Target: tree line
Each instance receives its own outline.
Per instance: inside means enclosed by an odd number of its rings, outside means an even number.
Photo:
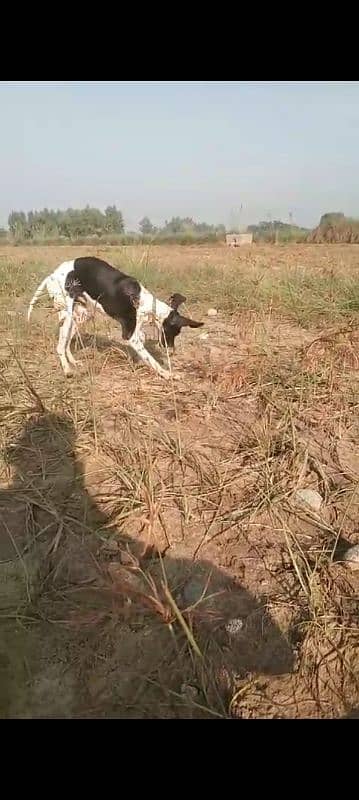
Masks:
[[[59,238],[70,239],[77,239],[82,237],[95,236],[100,237],[107,234],[124,234],[124,223],[122,214],[115,205],[106,207],[104,213],[98,209],[87,206],[83,209],[51,210],[46,208],[39,211],[20,212],[12,211],[8,219],[8,226],[10,233],[14,240],[21,241],[40,239],[54,239]]]
[[[143,238],[151,240],[160,239],[164,241],[175,239],[189,241],[196,239],[205,240],[217,239],[225,236],[225,227],[221,225],[215,226],[203,222],[199,223],[190,218],[174,217],[165,223],[163,227],[156,227],[146,215],[139,223],[139,232],[125,234],[125,226],[122,212],[114,205],[106,208],[104,212],[88,205],[83,209],[54,210],[45,208],[39,211],[11,211],[8,220],[8,227],[11,238],[14,242],[49,241],[64,240],[77,241],[93,238],[110,241],[122,238],[130,239]]]
[[[255,225],[249,225],[247,231],[253,234],[253,238],[255,242],[271,243],[279,242],[283,243],[288,242],[301,242],[306,240],[311,230],[289,223],[285,223],[279,220],[274,220],[272,221],[262,221]]]
[[[130,243],[139,241],[191,243],[224,241],[226,232],[225,225],[213,225],[202,222],[197,222],[191,217],[173,217],[161,227],[155,226],[147,215],[138,222],[139,232],[125,232],[123,213],[115,205],[109,206],[103,211],[88,205],[82,209],[51,210],[46,208],[40,211],[34,210],[27,213],[20,211],[11,211],[8,220],[8,231],[0,227],[0,238],[9,239],[15,243],[48,242],[58,243],[69,241],[86,243],[90,240],[100,240],[108,244]],[[255,242],[326,242],[359,243],[359,220],[347,217],[342,212],[332,212],[322,215],[318,226],[312,230],[278,220],[262,221],[255,225],[249,225],[246,231],[252,233]]]
[[[166,221],[163,227],[157,227],[152,224],[149,218],[146,215],[139,223],[139,229],[142,235],[147,236],[156,236],[160,237],[173,236],[190,235],[222,237],[226,234],[226,230],[224,225],[211,225],[204,222],[198,223],[189,217],[184,218],[178,217],[173,217],[170,221]]]

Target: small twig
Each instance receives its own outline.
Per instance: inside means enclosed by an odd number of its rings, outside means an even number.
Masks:
[[[171,593],[166,585],[162,585],[163,590],[166,597],[176,617],[184,631],[188,640],[190,643],[192,648],[198,657],[202,660],[203,656],[197,644],[191,631],[186,622]]]

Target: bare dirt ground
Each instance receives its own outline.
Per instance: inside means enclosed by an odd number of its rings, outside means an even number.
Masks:
[[[73,379],[65,380],[56,357],[56,318],[47,298],[35,310],[31,327],[25,321],[27,305],[40,279],[62,261],[84,251],[80,248],[4,248],[0,253],[0,717],[60,718],[346,718],[358,705],[358,572],[342,561],[348,547],[359,543],[358,369],[359,247],[308,246],[253,248],[232,252],[222,248],[94,248],[92,252],[138,276],[164,300],[176,289],[187,296],[187,313],[206,322],[203,329],[182,332],[172,366],[182,380],[166,383],[133,360],[111,321],[87,327],[74,347],[83,364]],[[304,503],[297,491],[312,488],[319,505]],[[150,328],[148,347],[161,358]],[[217,316],[207,317],[209,306],[218,309]]]

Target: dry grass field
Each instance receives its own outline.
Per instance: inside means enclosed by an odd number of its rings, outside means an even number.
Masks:
[[[232,251],[222,247],[84,248],[14,247],[0,249],[0,717],[213,718],[344,718],[359,706],[358,633],[358,573],[342,559],[350,545],[359,544],[359,246],[260,246]],[[36,307],[30,325],[26,322],[27,305],[39,281],[63,260],[91,252],[138,277],[163,300],[176,290],[187,295],[186,313],[205,322],[203,329],[182,331],[171,367],[182,379],[167,383],[133,360],[112,321],[98,321],[84,329],[74,348],[82,362],[75,377],[65,380],[56,355],[57,318],[46,296]],[[315,491],[310,503],[303,501],[302,489]],[[160,358],[149,329],[149,348]],[[206,315],[211,306],[218,310],[217,316]]]

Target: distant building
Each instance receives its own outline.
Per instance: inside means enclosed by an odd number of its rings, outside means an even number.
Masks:
[[[246,245],[252,245],[253,241],[253,233],[235,233],[233,234],[226,234],[226,245],[232,247],[236,247]]]

